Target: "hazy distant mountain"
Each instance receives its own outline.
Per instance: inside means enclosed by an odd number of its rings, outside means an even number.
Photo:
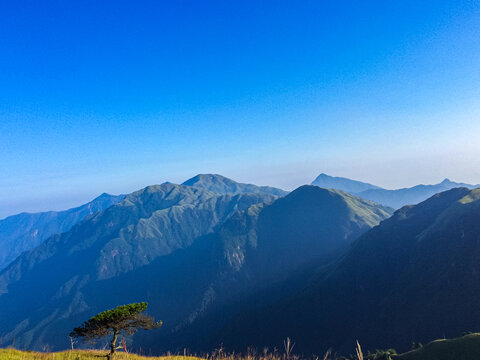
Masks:
[[[345,191],[354,194],[356,194],[366,190],[375,189],[382,189],[379,187],[371,184],[349,179],[342,177],[333,177],[323,173],[322,172],[311,184],[319,187],[335,189]]]
[[[377,202],[396,209],[406,205],[412,205],[421,202],[437,193],[459,187],[465,187],[471,189],[480,187],[480,185],[475,185],[453,182],[448,179],[444,179],[441,183],[432,185],[419,185],[409,188],[405,188],[396,190],[376,189],[371,189],[358,193],[357,195],[369,200]]]
[[[332,177],[325,174],[320,174],[311,184],[326,188],[336,189],[345,191],[386,206],[398,209],[406,205],[414,205],[427,199],[437,193],[459,187],[465,187],[471,189],[480,187],[480,185],[474,185],[454,182],[447,179],[438,184],[430,185],[419,185],[409,188],[405,188],[393,190],[389,190],[373,185],[339,177]]]
[[[92,213],[103,210],[124,199],[124,195],[110,195],[105,193],[86,204],[78,207],[63,211],[52,211],[37,213],[23,213],[16,215],[10,216],[0,221],[0,271],[24,251],[30,250],[52,235],[70,230],[72,226],[76,224]]]
[[[200,174],[184,182],[182,185],[196,187],[212,191],[218,193],[255,193],[260,192],[277,196],[285,196],[288,192],[277,188],[266,186],[258,186],[250,184],[239,183],[220,175],[212,174]]]
[[[480,213],[480,189],[457,188],[436,195],[418,205],[405,207],[355,241],[350,251],[336,262],[320,272],[302,291],[271,306],[240,314],[221,331],[223,344],[239,349],[246,345],[273,346],[289,335],[296,341],[299,352],[319,352],[330,347],[342,351],[348,351],[357,338],[368,349],[392,347],[405,351],[413,341],[426,342],[433,339],[456,336],[466,331],[478,331],[480,327]]]
[[[134,346],[162,350],[181,345],[191,348],[189,342],[201,346],[205,336],[218,328],[237,307],[237,301],[315,263],[320,263],[345,250],[353,240],[391,214],[386,208],[342,192],[305,186],[282,198],[260,192],[239,194],[222,194],[191,186],[165,184],[149,187],[128,195],[125,200],[90,217],[63,234],[53,236],[31,252],[22,255],[0,274],[0,315],[2,322],[0,345],[10,344],[14,338],[19,347],[40,348],[44,343],[58,349],[68,346],[67,334],[75,326],[97,312],[116,305],[133,301],[145,300],[149,302],[149,312],[165,321],[163,329],[135,337]],[[264,299],[279,298],[270,292]],[[285,287],[277,295],[284,296]],[[220,307],[225,310],[217,317]],[[193,329],[202,329],[202,334]]]

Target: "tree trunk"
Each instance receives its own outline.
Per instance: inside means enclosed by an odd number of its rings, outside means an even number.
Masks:
[[[114,329],[113,330],[113,337],[110,343],[110,352],[111,353],[107,354],[107,360],[111,360],[113,355],[115,354],[116,348],[116,343],[118,335],[118,330]]]

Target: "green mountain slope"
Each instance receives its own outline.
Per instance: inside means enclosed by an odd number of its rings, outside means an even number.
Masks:
[[[480,328],[480,289],[479,285],[480,263],[480,191],[460,188],[438,194],[415,206],[405,207],[355,241],[347,254],[312,278],[311,283],[297,294],[268,307],[242,313],[223,329],[224,345],[242,349],[247,344],[262,346],[274,346],[287,336],[294,338],[299,351],[319,353],[330,347],[341,352],[348,352],[351,345],[357,338],[366,349],[394,347],[398,350],[406,350],[413,341],[425,342],[445,336],[454,336],[463,332]],[[235,338],[235,334],[245,334],[242,339]]]
[[[480,334],[476,333],[472,333],[458,338],[437,340],[430,343],[416,350],[412,351],[393,357],[393,360],[475,360],[480,359]]]
[[[0,271],[4,268],[23,252],[32,249],[54,234],[64,232],[69,230],[76,224],[88,216],[98,211],[103,210],[120,201],[124,198],[124,195],[110,195],[104,193],[87,204],[74,208],[63,211],[52,211],[37,213],[23,213],[16,215],[10,216],[0,221]]]

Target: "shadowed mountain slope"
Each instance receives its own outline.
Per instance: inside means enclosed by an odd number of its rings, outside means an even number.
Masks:
[[[480,260],[480,189],[457,188],[436,195],[415,206],[406,206],[399,210],[391,217],[356,240],[347,254],[314,277],[309,285],[295,295],[272,306],[238,314],[222,331],[224,344],[236,348],[241,348],[247,344],[266,346],[276,345],[288,335],[297,341],[297,351],[318,353],[330,347],[346,353],[357,338],[365,349],[393,347],[405,351],[413,341],[427,342],[436,338],[455,336],[463,332],[480,328]]]
[[[126,196],[122,195],[115,196],[104,193],[87,204],[74,208],[63,211],[52,211],[37,213],[23,213],[16,215],[10,216],[0,221],[0,270],[4,268],[23,252],[32,249],[54,234],[68,231],[76,224],[89,215],[105,209],[122,200]]]
[[[479,187],[479,185],[475,185],[453,182],[448,179],[444,179],[441,183],[432,185],[418,185],[413,187],[394,190],[378,189],[371,189],[363,191],[357,194],[358,195],[366,199],[380,203],[393,208],[397,209],[405,205],[412,205],[417,204],[423,201],[437,193],[460,187],[465,187],[471,189]]]
[[[196,258],[203,269],[188,268],[194,275],[207,269],[215,268],[208,283],[204,283],[205,291],[203,301],[182,321],[171,330],[167,326],[161,339],[153,335],[145,342],[150,347],[161,350],[172,349],[182,349],[186,346],[195,351],[207,351],[222,343],[212,340],[214,334],[239,310],[270,303],[287,296],[293,291],[304,285],[313,268],[330,260],[347,249],[357,237],[390,215],[387,209],[372,203],[343,192],[310,186],[303,186],[270,205],[262,206],[254,205],[249,210],[237,214],[227,221],[209,240],[209,245],[204,248],[204,255]],[[192,286],[202,283],[197,277]],[[188,288],[183,295],[188,298]],[[293,278],[299,282],[288,282]],[[192,247],[184,252],[191,253]],[[176,299],[184,297],[177,294]]]

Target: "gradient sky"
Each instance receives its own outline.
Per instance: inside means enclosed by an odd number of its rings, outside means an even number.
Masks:
[[[219,173],[240,181],[291,189],[311,181],[321,172],[363,180],[389,188],[440,182],[443,178],[480,184],[480,1],[119,1],[43,1],[1,0],[0,5],[0,218],[22,211],[62,209],[81,204],[104,192],[127,193],[150,184],[182,181],[198,173]]]

